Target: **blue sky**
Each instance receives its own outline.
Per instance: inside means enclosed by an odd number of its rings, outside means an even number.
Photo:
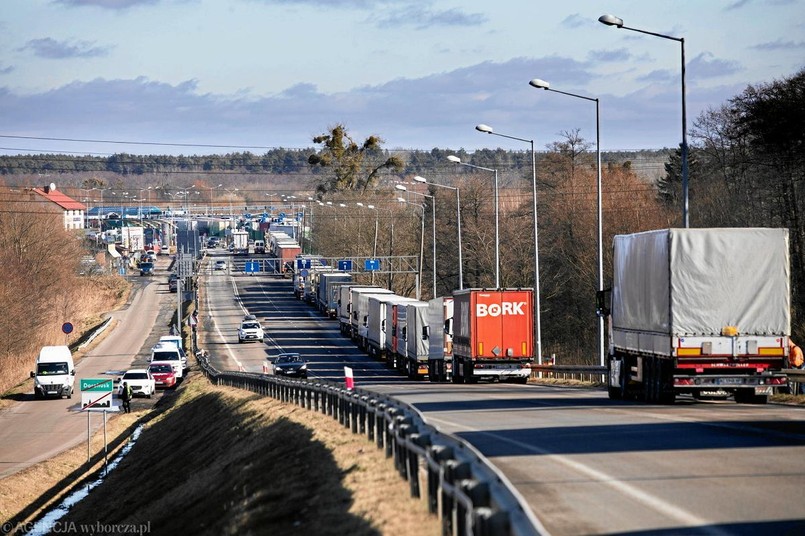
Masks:
[[[595,106],[590,102],[529,87],[529,79],[541,78],[559,90],[600,99],[602,150],[676,147],[681,141],[680,43],[599,24],[598,17],[608,12],[622,18],[626,26],[685,39],[688,126],[706,109],[719,107],[748,86],[791,76],[805,66],[805,0],[585,0],[558,2],[531,0],[149,0],[1,0],[0,21],[0,154],[63,152],[104,155],[124,151],[137,154],[200,154],[246,150],[258,153],[270,147],[300,148],[313,146],[311,138],[342,122],[358,142],[372,134],[382,136],[388,149],[477,148],[526,148],[520,143],[476,132],[474,126],[483,122],[503,134],[534,140],[538,150],[561,138],[562,132],[578,129],[585,139],[595,141]],[[111,144],[103,141],[141,142],[145,145]]]

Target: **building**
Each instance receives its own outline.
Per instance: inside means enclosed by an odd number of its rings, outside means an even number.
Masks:
[[[47,210],[56,213],[61,212],[63,216],[64,229],[84,229],[84,218],[86,206],[63,193],[57,190],[55,184],[52,183],[47,186],[40,188],[33,188],[29,191],[33,192],[32,201],[37,202],[44,206]]]

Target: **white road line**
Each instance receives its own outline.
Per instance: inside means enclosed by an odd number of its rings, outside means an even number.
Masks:
[[[440,423],[444,426],[458,428],[493,438],[497,441],[511,444],[531,453],[546,456],[559,463],[623,494],[673,519],[686,526],[695,527],[705,527],[713,524],[712,520],[705,520],[688,511],[678,507],[625,482],[617,480],[618,478],[575,461],[566,456],[555,454],[550,451],[536,447],[531,444],[521,442],[499,434],[457,424],[453,422],[437,418],[431,415],[425,415],[429,424]],[[712,527],[707,533],[720,536],[727,536],[731,533]]]

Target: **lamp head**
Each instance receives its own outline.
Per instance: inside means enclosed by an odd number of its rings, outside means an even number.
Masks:
[[[397,200],[399,202],[404,203],[407,201],[404,198],[400,197],[398,197]]]
[[[452,155],[448,155],[447,158],[450,161],[456,163],[461,163],[461,159],[459,157]]]
[[[606,25],[611,26],[615,26],[619,28],[623,27],[623,21],[622,19],[609,14],[606,14],[599,17],[598,21]]]
[[[423,183],[427,183],[427,179],[423,177],[419,176],[415,176],[413,179],[414,181]]]
[[[357,202],[356,204],[361,207],[362,207],[365,205],[361,202]]]
[[[398,184],[396,184],[395,187],[395,189],[402,191],[407,191],[407,189],[404,185]]]
[[[540,88],[542,89],[549,90],[551,85],[547,82],[543,80],[537,78],[530,80],[529,85],[530,85],[536,88]]]
[[[492,134],[493,133],[493,129],[492,127],[485,124],[480,124],[475,127],[475,129],[481,132]]]

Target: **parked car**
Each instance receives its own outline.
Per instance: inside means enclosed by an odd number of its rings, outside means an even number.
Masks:
[[[131,388],[133,396],[144,396],[150,399],[156,390],[155,380],[148,369],[130,369],[121,377],[118,387],[118,395],[122,394],[123,388],[123,384],[127,383]]]
[[[183,377],[184,364],[181,352],[175,345],[166,343],[157,343],[152,349],[150,362],[156,362],[163,361],[170,362],[178,380]]]
[[[178,291],[178,275],[174,272],[169,275],[168,281],[169,291],[173,293]]]
[[[214,266],[214,270],[226,270],[227,266],[227,264],[225,260],[216,260]]]
[[[284,353],[279,355],[272,361],[274,374],[279,375],[292,377],[307,378],[307,361],[301,358],[300,354],[296,353]]]
[[[245,314],[242,321],[257,321],[257,319],[256,315],[250,314]]]
[[[179,350],[183,364],[183,368],[187,370],[187,356],[185,351],[182,345],[182,340],[181,336],[175,335],[164,335],[158,340],[158,344],[162,344],[173,345]]]
[[[146,253],[147,258],[148,262],[152,262],[152,263],[156,262],[157,258],[157,257],[156,253],[152,250]]]
[[[145,262],[141,262],[139,265],[140,271],[140,275],[143,276],[148,275],[152,275],[154,270],[154,263],[149,261]]]
[[[177,381],[176,375],[170,362],[155,361],[150,363],[148,369],[154,379],[156,388],[170,388],[175,386]]]
[[[238,333],[239,344],[248,341],[255,341],[264,342],[264,332],[258,321],[245,321],[241,323]]]

